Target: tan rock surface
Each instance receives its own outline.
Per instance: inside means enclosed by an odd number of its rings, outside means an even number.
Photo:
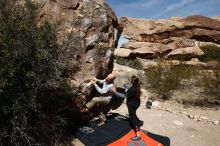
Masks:
[[[132,51],[129,49],[121,48],[117,48],[116,50],[115,48],[114,54],[115,56],[122,57],[130,57]]]
[[[220,22],[216,20],[203,16],[191,16],[181,19],[164,19],[156,20],[138,19],[134,18],[122,17],[120,20],[120,24],[122,28],[123,26],[123,34],[129,36],[131,40],[133,40],[143,42],[163,42],[163,40],[172,37],[182,37],[190,39],[193,39],[201,41],[209,41],[214,42],[220,44]]]
[[[162,54],[168,52],[172,50],[171,47],[169,47],[163,44],[158,43],[144,42],[129,42],[124,44],[123,43],[122,47],[133,50],[138,49],[140,48],[145,50],[147,51],[151,51],[155,53],[156,54]]]
[[[155,20],[134,18],[124,17],[120,18],[119,24],[123,35],[128,37],[129,41],[127,43],[123,44],[123,48],[125,48],[133,50],[138,49],[142,52],[147,51],[151,51],[156,54],[151,58],[153,59],[166,56],[169,59],[185,60],[190,60],[191,58],[198,57],[204,54],[201,50],[199,51],[198,47],[202,47],[208,45],[213,45],[219,47],[220,45],[220,21],[215,20],[219,17],[210,18],[203,16],[195,15],[184,18],[178,17],[174,17],[167,19],[161,19]],[[150,57],[146,57],[146,59],[150,59]],[[186,50],[181,48],[188,48]]]
[[[200,57],[200,56],[204,55],[204,52],[198,47],[189,47],[185,48],[182,48],[174,50],[167,55],[166,58],[169,59],[175,59],[186,60],[192,58]]]

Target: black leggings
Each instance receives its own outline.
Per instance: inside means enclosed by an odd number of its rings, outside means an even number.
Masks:
[[[136,112],[138,108],[140,105],[140,101],[138,100],[130,100],[126,102],[128,103],[127,104],[129,115],[130,119],[131,117],[131,122],[134,129],[136,132],[136,128],[140,129],[138,128],[140,128],[139,123],[140,121],[138,117],[137,116]]]

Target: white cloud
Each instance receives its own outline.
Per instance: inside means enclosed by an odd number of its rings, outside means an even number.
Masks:
[[[150,7],[159,2],[161,2],[164,0],[141,0],[139,1],[138,1],[126,4],[121,5],[121,8],[124,9],[145,9]]]
[[[195,1],[196,0],[181,0],[181,2],[170,5],[165,8],[164,11],[161,12],[156,15],[155,14],[155,18],[158,18],[170,12],[176,11],[177,10],[188,5],[189,5]]]

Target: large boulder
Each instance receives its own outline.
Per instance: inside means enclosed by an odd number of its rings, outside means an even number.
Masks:
[[[100,0],[32,0],[38,4],[38,16],[36,21],[39,25],[46,20],[56,25],[57,32],[58,38],[58,43],[61,45],[63,50],[67,50],[65,56],[66,56],[65,60],[68,64],[67,74],[71,80],[76,80],[71,82],[74,83],[81,84],[85,80],[94,76],[101,78],[112,71],[113,67],[112,55],[117,44],[118,38],[118,23],[117,18],[115,14],[112,10],[104,1]],[[5,6],[9,8],[25,0],[5,0]]]
[[[57,41],[60,46],[60,53],[62,53],[63,58],[61,64],[67,65],[67,68],[65,72],[65,77],[67,77],[71,88],[70,96],[73,96],[72,109],[70,114],[74,114],[74,121],[79,122],[88,120],[100,112],[94,111],[95,114],[79,114],[78,112],[81,107],[96,94],[95,89],[87,83],[93,77],[103,78],[113,70],[113,53],[119,38],[117,17],[110,7],[102,0],[31,0],[38,5],[36,22],[39,26],[46,21],[56,25],[55,26],[57,37]],[[13,9],[14,6],[24,4],[25,0],[2,0],[0,7],[5,6],[6,10]],[[46,93],[61,96],[59,95],[66,94],[59,91],[51,91],[51,90]]]
[[[38,22],[48,20],[53,23],[57,24],[58,38],[58,42],[63,45],[63,49],[69,49],[69,54],[66,60],[69,64],[68,72],[71,79],[78,80],[75,82],[79,84],[85,80],[86,80],[92,76],[96,76],[102,78],[107,74],[111,72],[113,68],[112,54],[113,54],[115,46],[117,46],[118,35],[118,26],[117,17],[109,6],[101,0],[59,0],[35,0],[40,4],[39,17]],[[79,67],[78,71],[75,71],[74,64],[77,60]]]

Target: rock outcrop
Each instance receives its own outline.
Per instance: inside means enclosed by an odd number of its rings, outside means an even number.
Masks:
[[[130,49],[127,49],[122,48],[118,49],[115,49],[114,54],[115,56],[122,57],[126,57],[124,58],[129,57],[130,57],[132,52]]]
[[[123,29],[123,34],[130,37],[129,38],[130,40],[134,40],[140,42],[150,42],[161,43],[165,44],[169,43],[171,37],[183,37],[188,39],[192,39],[200,41],[213,42],[219,44],[220,44],[220,22],[216,20],[207,17],[201,16],[189,16],[191,17],[182,18],[182,19],[178,18],[164,19],[158,20],[154,20],[138,19],[123,17],[120,20],[120,24]]]
[[[185,48],[182,48],[174,50],[167,55],[166,58],[172,60],[176,60],[174,59],[179,60],[177,59],[182,60],[188,60],[192,58],[196,58],[201,56],[205,54],[204,53],[199,47],[189,47]]]
[[[100,0],[32,0],[39,5],[38,12],[38,17],[36,21],[40,24],[46,20],[56,25],[58,37],[58,43],[62,45],[62,49],[68,50],[65,55],[66,57],[65,61],[68,62],[68,75],[71,80],[77,84],[81,83],[92,76],[96,76],[102,78],[107,74],[112,71],[113,67],[112,55],[114,51],[115,46],[117,46],[118,34],[118,22],[117,18],[115,14],[112,10],[104,1]],[[5,0],[5,5],[9,8],[18,3],[23,2],[19,0]]]
[[[79,83],[93,76],[103,77],[107,74],[112,71],[113,62],[111,57],[115,47],[117,44],[118,25],[117,18],[111,8],[105,3],[101,0],[55,0],[51,0],[47,1],[43,0],[36,0],[41,6],[39,13],[39,22],[46,20],[56,23],[58,26],[58,39],[59,43],[64,44],[64,49],[69,49],[69,53],[71,54],[67,60],[69,63],[69,74],[71,79],[78,80],[75,82]],[[76,72],[73,67],[77,60],[79,65],[79,70]]]
[[[39,24],[45,20],[49,20],[57,25],[58,43],[62,45],[62,49],[66,49],[67,56],[65,60],[68,64],[67,72],[70,82],[73,87],[82,87],[83,90],[79,90],[77,94],[79,95],[78,100],[75,104],[81,108],[85,102],[92,97],[87,97],[87,92],[93,93],[94,89],[84,89],[84,82],[89,80],[93,77],[104,78],[108,73],[112,72],[113,68],[113,56],[114,49],[117,45],[118,35],[118,21],[116,16],[110,7],[102,0],[35,0],[40,4],[38,22]],[[93,117],[86,114],[79,116],[84,120],[88,120]]]
[[[128,42],[122,45],[122,48],[131,50],[129,55],[124,57],[138,57],[142,59],[152,59],[160,57],[171,60],[177,60],[188,61],[188,63],[192,62],[194,66],[194,64],[200,64],[199,61],[193,63],[192,58],[199,58],[205,54],[200,48],[207,45],[213,45],[219,48],[220,42],[220,24],[219,17],[210,18],[203,16],[190,16],[185,18],[177,17],[173,17],[169,19],[150,20],[144,19],[140,19],[124,17],[120,18],[120,30],[123,36],[129,40]],[[116,50],[119,52],[120,48]]]
[[[95,89],[91,86],[88,87],[88,82],[93,77],[103,78],[113,70],[113,53],[119,38],[117,17],[110,7],[102,0],[34,0],[32,1],[38,5],[36,22],[39,26],[46,20],[56,25],[57,40],[60,47],[60,52],[64,58],[60,64],[66,64],[67,68],[64,76],[67,77],[72,90],[69,95],[73,97],[73,102],[71,104],[73,109],[70,111],[74,112],[69,114],[75,115],[73,121],[77,122],[88,121],[99,112],[96,109],[93,114],[88,113],[86,114],[79,114],[80,109],[85,106],[86,101],[90,100],[95,94]],[[3,0],[3,5],[6,9],[11,9],[18,4],[23,4],[24,0]],[[64,94],[59,91],[59,95]],[[55,95],[57,92],[53,91]]]
[[[134,58],[139,57],[148,59],[146,58],[152,58],[156,55],[155,54],[153,51],[149,51],[144,48],[140,48],[133,50],[122,48],[118,48],[120,49],[116,49],[114,53],[115,56],[127,58]]]

